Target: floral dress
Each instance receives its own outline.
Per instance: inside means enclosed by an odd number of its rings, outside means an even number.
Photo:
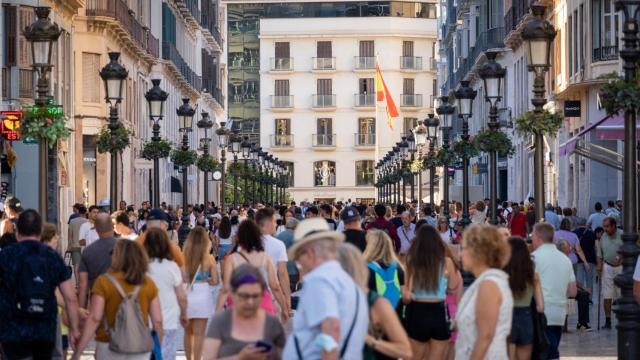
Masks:
[[[495,334],[491,343],[483,359],[499,360],[503,359],[508,360],[507,342],[507,338],[511,330],[513,302],[512,294],[508,282],[508,275],[501,270],[495,269],[489,269],[482,273],[467,290],[464,294],[458,306],[458,311],[456,321],[456,325],[458,333],[458,338],[456,342],[456,359],[470,359],[477,336],[476,307],[476,302],[479,285],[484,281],[493,281],[497,286],[501,294],[502,300],[500,305],[498,319]]]

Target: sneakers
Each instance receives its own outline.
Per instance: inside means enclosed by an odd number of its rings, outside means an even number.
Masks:
[[[591,327],[587,324],[582,324],[578,323],[576,327],[576,330],[580,331],[589,332],[593,331]]]
[[[612,329],[612,326],[610,322],[608,322],[601,328],[604,329]]]

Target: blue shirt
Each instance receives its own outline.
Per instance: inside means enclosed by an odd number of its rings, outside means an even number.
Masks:
[[[50,294],[55,304],[55,288],[61,283],[69,279],[71,275],[59,254],[53,249],[35,240],[24,240],[5,248],[0,253],[0,342],[17,342],[36,341],[55,342],[57,319],[57,306],[47,317],[38,320],[23,318],[16,315],[16,304],[14,300],[16,296],[18,275],[22,268],[24,259],[30,247],[46,248],[41,256],[45,256],[49,265],[51,284]]]
[[[287,250],[291,247],[294,241],[294,235],[293,231],[289,230],[284,230],[275,237],[280,240],[284,243]],[[289,260],[287,263],[287,270],[290,275],[294,274],[298,274],[298,270],[294,260]]]
[[[544,215],[545,219],[546,222],[552,225],[553,225],[555,230],[559,230],[560,224],[560,219],[558,215],[554,212],[550,210],[546,210]]]

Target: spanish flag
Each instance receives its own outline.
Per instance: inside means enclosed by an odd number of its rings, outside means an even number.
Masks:
[[[393,129],[392,119],[399,116],[397,108],[393,100],[383,79],[378,65],[376,63],[376,82],[377,102],[386,101],[387,122],[390,128]]]

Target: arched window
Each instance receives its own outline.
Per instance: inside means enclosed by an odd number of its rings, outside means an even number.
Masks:
[[[335,162],[331,161],[318,161],[314,163],[314,186],[336,187],[336,169]]]
[[[373,186],[374,182],[374,161],[370,160],[364,160],[355,162],[356,180],[356,186]]]

